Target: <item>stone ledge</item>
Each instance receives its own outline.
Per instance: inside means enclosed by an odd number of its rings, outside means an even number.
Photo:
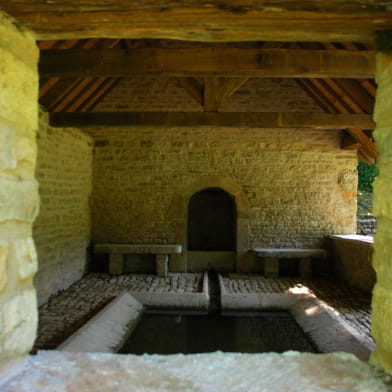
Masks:
[[[56,351],[40,351],[36,356],[32,357],[21,372],[13,379],[0,387],[0,392],[29,392],[33,391],[48,392],[63,390],[70,392],[92,392],[100,391],[111,392],[146,391],[153,392],[194,391],[213,392],[222,391],[229,392],[288,391],[292,392],[315,391],[322,392],[333,391],[380,392],[391,391],[385,382],[390,381],[388,377],[378,372],[368,364],[357,359],[353,355],[341,353],[329,354],[309,354],[296,352],[256,354],[215,353],[187,355],[145,355],[141,356],[91,353],[68,353]]]
[[[308,288],[304,287],[293,287],[283,293],[231,293],[226,290],[222,276],[219,276],[219,280],[221,293],[221,304],[223,312],[231,312],[237,310],[260,310],[283,309],[289,311],[301,327],[311,338],[319,350],[330,353],[341,351],[349,352],[357,356],[359,359],[367,361],[374,350],[375,346],[371,339],[359,333],[340,317],[336,314],[334,310],[310,292]]]
[[[328,237],[334,240],[339,240],[352,241],[365,243],[372,244],[374,243],[374,238],[371,236],[369,236],[352,234],[350,235],[331,235]]]
[[[182,253],[182,246],[175,244],[111,244],[94,244],[94,253],[107,253],[122,254],[126,253],[143,254],[163,254]]]
[[[118,296],[106,306],[96,315],[61,344],[58,348],[59,350],[77,352],[117,352],[130,335],[138,323],[144,312],[144,307],[134,298],[126,292]]]

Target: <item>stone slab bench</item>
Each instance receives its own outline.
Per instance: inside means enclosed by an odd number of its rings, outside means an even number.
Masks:
[[[311,262],[312,258],[326,259],[327,253],[325,249],[312,249],[290,248],[255,248],[251,250],[259,257],[264,259],[264,277],[274,278],[279,277],[279,261],[282,259],[300,259],[300,276],[303,278],[309,278],[312,274]]]
[[[182,252],[182,246],[177,244],[116,244],[105,243],[103,244],[94,244],[94,253],[99,254],[109,254],[109,273],[117,275],[123,273],[124,257],[125,254],[155,254],[156,260],[156,269],[157,275],[166,277],[168,273],[168,262],[170,254],[178,254]]]

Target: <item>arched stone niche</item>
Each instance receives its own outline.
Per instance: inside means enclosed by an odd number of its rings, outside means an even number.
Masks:
[[[219,188],[223,190],[233,197],[237,209],[236,246],[236,271],[241,272],[246,271],[246,258],[248,250],[249,232],[249,213],[250,207],[247,199],[239,183],[235,180],[230,178],[213,175],[200,176],[196,181],[178,188],[172,197],[171,205],[168,212],[168,217],[176,222],[176,243],[181,244],[183,249],[183,254],[174,257],[171,268],[174,271],[187,271],[187,256],[188,250],[187,238],[188,216],[188,205],[189,201],[193,195],[203,190],[210,188]]]

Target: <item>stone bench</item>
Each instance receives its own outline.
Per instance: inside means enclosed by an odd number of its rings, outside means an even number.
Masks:
[[[159,244],[114,244],[107,243],[103,244],[94,244],[94,253],[99,254],[109,254],[109,273],[118,275],[123,272],[124,258],[124,254],[155,254],[156,260],[156,271],[158,276],[167,276],[168,272],[168,262],[170,254],[178,254],[182,252],[182,246],[175,244],[167,244],[163,245]]]
[[[311,258],[318,258],[325,259],[327,254],[326,250],[322,249],[311,249],[289,248],[255,248],[251,250],[259,257],[264,259],[264,277],[274,278],[279,277],[279,261],[282,259],[300,259],[299,267],[300,269],[300,276],[303,278],[308,278],[312,276]]]

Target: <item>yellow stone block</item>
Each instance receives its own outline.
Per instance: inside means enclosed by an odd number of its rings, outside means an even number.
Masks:
[[[35,180],[25,181],[17,181],[10,179],[0,179],[0,221],[15,220],[33,222],[38,212],[39,199],[38,190],[38,184]]]
[[[8,243],[4,241],[0,241],[0,291],[1,293],[4,289],[7,283],[8,276],[7,275],[7,269],[8,249]]]
[[[377,127],[392,127],[392,120],[390,114],[390,109],[392,105],[392,80],[379,85],[377,91],[377,97],[375,105],[373,118],[376,122]]]
[[[0,47],[0,118],[5,119],[17,124],[23,125],[35,130],[38,128],[38,72],[36,67],[27,65],[8,50]]]
[[[391,354],[392,342],[392,330],[390,327],[392,324],[392,292],[391,288],[384,288],[378,282],[373,291],[372,314],[372,335],[376,343],[376,357],[378,351],[385,353],[390,352]],[[384,361],[392,364],[392,357],[384,358]]]
[[[376,80],[377,84],[383,84],[392,80],[392,54],[380,52],[376,54]]]
[[[378,159],[378,163],[386,161],[391,157],[392,153],[391,149],[392,147],[392,126],[387,125],[383,127],[381,119],[380,123],[372,134],[375,140],[377,145],[377,149],[380,155]]]
[[[28,64],[33,65],[37,63],[39,58],[39,51],[36,45],[36,38],[32,32],[15,25],[8,15],[2,11],[0,11],[0,47],[2,47],[13,52],[15,56],[23,60]]]
[[[36,294],[34,289],[30,289],[22,292],[4,304],[2,313],[3,317],[4,349],[5,355],[18,355],[26,353],[30,350],[34,342],[36,336],[37,322],[37,307]]]
[[[36,272],[38,268],[37,254],[36,253],[34,242],[32,238],[28,238],[26,239],[22,239],[15,241],[13,245],[15,253],[16,260],[18,267],[18,275],[20,280],[25,280],[32,277]]]

